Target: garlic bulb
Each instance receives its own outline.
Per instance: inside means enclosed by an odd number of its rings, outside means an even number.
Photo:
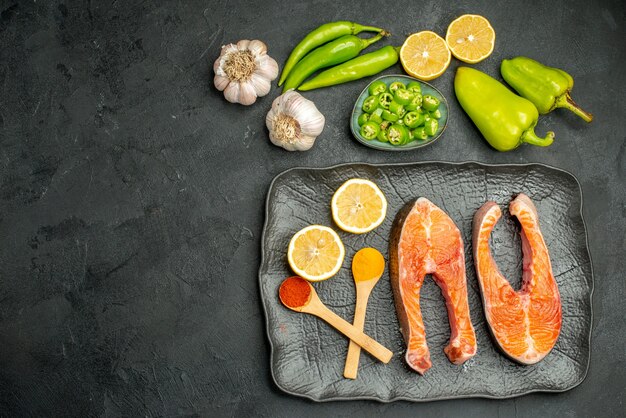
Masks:
[[[289,151],[306,151],[312,147],[317,136],[322,132],[325,123],[325,119],[312,101],[308,100],[294,90],[290,90],[275,99],[269,112],[266,117],[266,125],[269,131],[269,136],[272,143]]]
[[[274,59],[267,55],[267,46],[260,40],[241,40],[235,44],[229,44],[222,47],[221,53],[215,62],[213,68],[215,73],[214,84],[217,89],[224,92],[224,96],[229,102],[250,105],[254,103],[258,97],[267,95],[270,90],[270,82],[278,76],[278,64]]]

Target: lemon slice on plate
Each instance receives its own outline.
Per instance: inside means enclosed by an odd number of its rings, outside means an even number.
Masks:
[[[340,238],[335,231],[328,227],[319,225],[311,225],[301,230],[294,235],[289,243],[288,252],[288,262],[294,273],[307,280],[312,281],[320,281],[325,280],[335,275],[339,270],[343,262],[345,254],[344,246]]]
[[[467,63],[477,63],[488,57],[493,51],[495,43],[495,31],[487,19],[483,16],[477,15],[465,14],[456,19],[449,25],[446,36],[446,41],[453,55],[458,59]]]
[[[358,234],[369,232],[381,224],[386,216],[387,204],[386,198],[376,184],[368,180],[364,179],[355,178],[347,181],[337,189],[332,198],[331,205],[332,216],[335,222],[342,230],[353,233]]]
[[[427,81],[435,78],[443,74],[450,64],[451,58],[451,53],[445,40],[435,33],[431,31],[422,31],[411,35],[406,39],[400,50],[400,59],[403,67],[408,74],[416,78]]]

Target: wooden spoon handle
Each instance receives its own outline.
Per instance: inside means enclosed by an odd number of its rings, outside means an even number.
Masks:
[[[356,379],[359,366],[361,347],[352,340],[350,340],[344,371],[344,377],[351,379]],[[363,330],[365,321],[367,304],[370,292],[365,289],[361,290],[357,289],[357,294],[353,325],[362,332]]]
[[[321,305],[320,307],[311,313],[323,319],[339,331],[348,337],[376,358],[384,363],[388,363],[391,359],[393,355],[391,351],[370,337],[365,334],[360,330],[337,315],[325,306]]]

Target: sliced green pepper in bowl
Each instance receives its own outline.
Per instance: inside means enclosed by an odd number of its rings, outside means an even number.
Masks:
[[[380,130],[379,125],[379,124],[372,121],[367,121],[361,128],[360,132],[362,137],[366,139],[367,140],[372,140],[376,138]]]
[[[409,133],[406,127],[402,125],[398,124],[394,124],[389,127],[387,133],[388,139],[391,144],[396,145],[402,145],[408,142],[409,138]]]
[[[355,105],[351,123],[352,131],[355,137],[360,142],[375,149],[395,151],[410,150],[430,144],[440,137],[447,124],[448,108],[445,98],[437,89],[428,84],[407,76],[383,76],[376,79],[364,88]],[[366,116],[362,116],[366,110],[370,111]],[[363,106],[367,99],[368,106]]]
[[[375,96],[369,96],[364,102],[362,108],[363,111],[367,113],[372,113],[378,106],[378,98]]]
[[[369,85],[368,91],[370,95],[370,96],[374,96],[378,95],[387,91],[387,85],[382,81],[376,81]]]

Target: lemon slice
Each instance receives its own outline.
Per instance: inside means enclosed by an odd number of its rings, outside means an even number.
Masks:
[[[335,222],[342,230],[353,233],[358,234],[369,232],[381,224],[386,216],[387,204],[386,198],[376,184],[368,180],[364,179],[355,178],[347,181],[337,189],[332,198],[331,205],[332,216]]]
[[[345,254],[344,246],[336,232],[330,228],[319,225],[311,225],[301,230],[294,235],[289,243],[288,252],[288,262],[294,273],[309,281],[320,281],[325,280],[335,275],[342,265]]]
[[[446,36],[446,41],[453,55],[458,59],[467,63],[477,63],[488,57],[493,51],[495,43],[495,31],[487,19],[483,16],[477,15],[465,14],[456,19],[449,25]]]
[[[406,39],[400,50],[400,59],[403,67],[408,74],[422,80],[431,80],[443,74],[450,64],[451,58],[451,53],[445,40],[435,33],[431,31],[422,31],[411,35]]]

